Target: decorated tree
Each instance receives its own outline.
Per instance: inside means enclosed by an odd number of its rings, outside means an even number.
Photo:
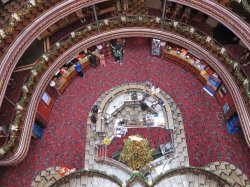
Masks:
[[[124,141],[124,147],[120,155],[120,161],[122,162],[134,170],[138,170],[137,171],[141,169],[148,163],[153,160],[152,153],[153,155],[153,149],[150,148],[148,140],[146,139],[141,138],[139,135],[134,135],[136,136],[129,136],[129,138],[125,140]]]

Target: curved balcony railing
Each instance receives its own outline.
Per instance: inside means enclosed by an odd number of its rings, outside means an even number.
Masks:
[[[249,114],[243,101],[242,96],[232,77],[226,69],[226,66],[234,69],[235,75],[240,82],[245,81],[244,78],[236,67],[232,60],[224,54],[220,54],[221,47],[210,45],[210,42],[206,43],[207,36],[200,36],[199,33],[191,32],[191,27],[184,26],[171,22],[166,21],[159,18],[139,17],[122,17],[120,18],[100,21],[99,25],[100,32],[98,35],[98,29],[96,25],[88,25],[83,31],[72,33],[66,40],[56,44],[49,52],[41,57],[39,65],[32,69],[30,77],[28,81],[23,87],[23,91],[22,96],[16,107],[16,115],[12,125],[11,126],[11,134],[10,139],[6,145],[0,149],[0,154],[5,155],[10,152],[15,145],[19,142],[18,152],[13,153],[16,155],[15,161],[6,161],[7,157],[1,164],[11,164],[21,161],[27,153],[27,148],[29,147],[30,133],[36,110],[41,93],[47,85],[50,78],[48,75],[53,76],[53,74],[50,66],[58,56],[73,46],[76,47],[74,54],[78,53],[83,48],[82,46],[86,47],[86,45],[75,46],[73,45],[85,38],[82,42],[88,42],[93,45],[113,38],[120,37],[138,36],[151,37],[158,37],[171,42],[176,42],[185,47],[198,52],[215,70],[219,74],[231,93],[233,98],[241,120],[246,140],[250,146],[249,120]],[[217,59],[200,47],[202,45],[218,57],[222,57],[223,59],[224,67],[219,63]],[[124,27],[133,27],[133,29],[128,29],[120,33],[119,29]],[[196,41],[199,45],[193,43],[189,40],[185,39],[185,36]],[[37,82],[43,76],[47,76],[43,78],[44,82]],[[152,29],[140,29],[140,27],[148,27]],[[55,67],[59,68],[59,64],[56,63]],[[50,69],[48,73],[43,74],[48,69]],[[90,35],[97,35],[92,37],[91,39]],[[31,101],[35,97],[37,98],[31,102]],[[21,157],[19,154],[25,154]],[[109,33],[104,31],[109,30]],[[183,37],[180,35],[186,35]],[[71,50],[70,54],[73,53]],[[66,53],[65,55],[70,55]],[[40,87],[37,86],[38,83]]]
[[[173,22],[177,23],[177,29],[182,29],[184,33],[185,32],[192,34],[193,34],[194,38],[198,38],[200,37],[205,41],[207,40],[206,44],[207,42],[208,46],[206,47],[210,47],[209,46],[213,48],[213,50],[217,50],[217,51],[223,48],[224,49],[226,50],[224,56],[225,54],[225,59],[226,57],[229,61],[231,59],[233,64],[237,63],[236,57],[225,48],[227,47],[225,47],[216,40],[210,36],[209,36],[204,32],[186,23],[175,21],[177,20],[169,19],[163,19],[165,20],[160,19],[160,23],[162,26],[166,26],[168,24],[172,26],[175,23]],[[57,43],[64,42],[70,35],[71,34],[67,34],[59,39],[57,42]],[[80,32],[85,29],[84,28],[88,27],[88,25],[85,25],[76,29],[74,32]],[[111,18],[107,18],[107,20],[117,19],[120,17],[113,17]],[[244,69],[241,69],[242,72],[246,74],[242,75],[247,78],[248,78],[246,73],[245,73]],[[152,19],[156,19],[156,17],[152,16],[146,16],[148,18]],[[101,20],[98,22],[102,24],[104,21],[105,20]],[[129,16],[135,18],[138,16]],[[141,18],[146,17],[144,16],[140,16]],[[90,25],[92,25],[96,23],[91,23]],[[237,66],[239,65],[238,63]]]
[[[65,184],[70,182],[70,180],[73,180],[82,176],[87,176],[92,177],[94,176],[106,179],[116,184],[121,187],[124,186],[131,186],[135,178],[139,178],[143,182],[143,186],[155,186],[163,180],[170,177],[183,175],[188,174],[202,175],[203,176],[218,183],[219,186],[231,186],[231,183],[219,176],[209,171],[202,168],[192,167],[180,167],[173,169],[169,170],[164,173],[160,174],[156,179],[152,181],[152,184],[149,184],[149,182],[145,176],[145,175],[139,172],[135,172],[131,174],[131,176],[129,180],[125,182],[122,182],[122,180],[115,176],[106,174],[107,173],[96,170],[89,170],[85,169],[74,172],[61,178],[52,184],[51,187],[57,187]]]
[[[47,2],[42,0],[25,0],[27,1],[23,2],[22,3],[16,10],[12,11],[11,10],[11,14],[5,16],[0,22],[2,25],[3,28],[4,26],[3,32],[6,32],[6,34],[10,34],[10,33],[16,25],[19,20],[19,19],[23,18],[28,14],[33,11],[34,12],[36,11],[37,15],[35,16],[38,16],[45,11],[50,7],[54,5],[55,4],[57,4],[62,1],[60,0],[56,0]],[[248,1],[249,0],[241,0],[241,2],[239,2],[236,0],[231,0],[231,2],[235,2],[241,4],[244,9],[250,13],[250,5]],[[46,9],[41,9],[41,11],[37,10],[34,10],[34,9],[39,6],[42,6]],[[47,6],[43,6],[43,3],[46,2],[47,4]],[[27,20],[31,22],[33,20]],[[4,8],[4,5],[1,7]],[[49,4],[48,3],[51,3],[51,5]]]
[[[126,173],[130,174],[130,176],[133,172],[133,170],[127,166],[120,162],[111,158],[107,157],[102,157],[104,158],[99,158],[94,160],[98,163],[102,163],[115,166],[116,167],[120,169]]]
[[[107,173],[99,171],[100,170],[93,170],[83,169],[70,174],[63,177],[52,184],[51,187],[61,187],[59,186],[63,185],[68,182],[72,179],[78,178],[82,176],[87,176],[92,177],[94,176],[106,179],[121,187],[122,187],[122,181],[120,179],[113,175],[108,175]]]
[[[15,30],[11,27],[13,29],[8,29],[2,28],[0,32],[1,34],[0,40],[4,40],[10,36],[15,36],[5,45],[2,46],[6,52],[8,49],[8,53],[5,53],[2,59],[2,63],[0,65],[0,103],[2,103],[3,97],[7,87],[7,83],[9,80],[12,72],[18,61],[24,52],[31,43],[46,29],[51,25],[62,18],[82,8],[98,3],[103,2],[108,0],[81,0],[77,1],[64,1],[45,12],[34,21],[31,23],[21,31]],[[222,23],[234,32],[242,41],[250,49],[250,30],[248,25],[238,17],[234,14],[230,12],[217,3],[212,1],[202,0],[171,0],[172,2],[176,2],[199,10],[213,17]],[[18,39],[15,40],[15,38],[19,33]],[[15,23],[19,23],[15,17]],[[15,34],[11,33],[15,31]]]
[[[227,181],[219,176],[209,171],[202,168],[192,167],[182,167],[178,168],[169,170],[166,172],[161,174],[153,181],[152,186],[154,186],[156,185],[165,178],[169,178],[173,176],[182,175],[190,173],[193,174],[202,175],[209,179],[211,179],[217,182],[219,186],[231,186],[231,183]]]

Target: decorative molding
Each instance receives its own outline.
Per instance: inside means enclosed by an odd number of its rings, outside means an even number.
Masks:
[[[32,126],[34,121],[37,108],[42,94],[49,83],[55,72],[67,61],[71,59],[86,48],[108,40],[124,37],[150,37],[157,38],[177,44],[194,51],[200,56],[204,58],[209,64],[218,74],[222,79],[229,91],[230,91],[238,112],[242,125],[247,143],[250,145],[250,136],[249,131],[250,117],[243,99],[239,89],[232,77],[232,76],[222,64],[212,55],[204,48],[193,41],[182,36],[177,35],[169,32],[146,28],[124,28],[120,29],[112,30],[93,36],[86,38],[88,39],[82,40],[79,38],[80,42],[74,45],[68,49],[61,55],[56,59],[54,59],[54,62],[40,78],[36,85],[36,88],[33,93],[28,106],[26,110],[26,114],[25,118],[23,122],[23,130],[21,134],[20,142],[15,152],[12,156],[7,159],[0,161],[0,165],[11,165],[16,164],[24,159],[28,151],[29,147],[32,130]]]
[[[5,54],[0,65],[0,102],[1,104],[7,87],[8,82],[13,71],[18,61],[22,55],[31,43],[45,30],[54,23],[60,19],[82,8],[106,1],[108,0],[81,0],[77,1],[64,1],[58,4],[54,7],[47,11],[30,24],[18,37],[8,48],[8,53]],[[234,32],[242,41],[250,50],[250,32],[249,25],[242,20],[237,16],[221,5],[213,1],[201,0],[170,0],[170,1],[182,4],[193,8],[201,11],[209,15],[222,23]],[[29,4],[32,5],[32,3]]]

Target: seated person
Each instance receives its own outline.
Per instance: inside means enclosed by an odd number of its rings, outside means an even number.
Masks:
[[[144,102],[141,102],[141,109],[142,111],[146,111],[148,109],[148,105]]]
[[[93,114],[97,114],[98,112],[98,106],[96,105],[94,105],[91,111],[92,111]]]
[[[144,83],[146,87],[151,88],[152,87],[152,83],[148,81]]]
[[[158,99],[158,104],[161,104],[159,105],[164,106],[164,101],[162,99]]]
[[[65,77],[66,76],[68,75],[66,74],[70,73],[66,70],[68,69],[64,67],[62,69],[61,67],[60,74]]]
[[[96,123],[97,122],[97,118],[96,115],[92,114],[91,118],[90,118],[92,123]]]

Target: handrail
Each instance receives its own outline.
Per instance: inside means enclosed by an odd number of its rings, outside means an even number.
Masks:
[[[231,186],[231,183],[219,176],[209,171],[202,168],[194,167],[188,166],[190,167],[181,167],[173,169],[168,170],[167,172],[161,174],[155,178],[152,184],[152,186],[154,186],[159,183],[162,179],[167,178],[169,178],[173,176],[186,174],[189,173],[197,174],[206,176],[207,178],[215,180],[217,183],[218,181],[219,186],[224,186],[226,185]]]
[[[11,73],[14,69],[15,66],[22,55],[27,48],[42,32],[44,30],[57,21],[61,18],[82,8],[98,3],[103,2],[108,0],[81,0],[77,1],[64,1],[47,11],[34,21],[19,35],[18,39],[11,43],[8,49],[8,53],[5,53],[2,59],[2,63],[0,65],[0,103],[2,103],[2,100],[7,87],[7,83],[10,79]],[[230,12],[222,6],[212,1],[202,0],[170,0],[170,1],[182,4],[193,8],[198,9],[202,12],[207,14],[219,21],[233,31],[242,41],[250,49],[250,33],[249,26],[241,19]],[[5,32],[0,34],[6,36]]]
[[[29,1],[26,1],[17,11],[13,12],[12,11],[12,15],[17,15],[18,17],[22,17],[24,16],[31,11],[35,7],[37,3],[41,2],[41,0],[38,0],[33,2]],[[11,26],[12,27],[14,27],[17,22],[15,21],[17,21],[13,16],[9,16],[7,20],[6,19],[2,25],[7,27],[3,29],[3,31],[7,31],[6,35],[7,33],[8,35],[8,31],[12,30]],[[250,6],[247,0],[242,0],[242,2],[241,3],[245,10],[249,12],[250,14]],[[218,3],[226,9],[228,8],[222,5],[224,4],[222,4]],[[240,16],[242,15],[237,14],[234,12],[233,12],[235,15]],[[233,2],[238,2],[235,0],[230,0]],[[230,11],[229,8],[228,11]]]
[[[231,77],[222,65],[213,57],[205,50],[199,47],[189,40],[175,34],[170,34],[169,32],[149,29],[139,29],[136,27],[132,29],[124,30],[128,33],[131,33],[131,36],[138,36],[135,34],[133,34],[133,29],[135,33],[140,32],[144,33],[144,37],[159,37],[171,41],[179,43],[184,46],[188,46],[189,48],[188,42],[191,48],[202,51],[202,54],[198,53],[202,56],[206,55],[205,59],[209,61],[210,65],[213,65],[215,70],[220,74],[224,76],[221,78],[225,80],[226,85],[230,85],[229,90],[232,94],[234,101],[240,112],[240,118],[243,124],[246,141],[249,143],[247,125],[249,119],[249,115],[246,111],[245,107],[242,103],[242,98],[238,89]],[[44,65],[48,66],[48,60],[52,61],[54,57],[53,55],[59,50],[58,46],[53,48],[49,51],[47,55],[40,59],[41,62],[37,69],[32,71],[30,78],[23,88],[24,96],[21,101],[17,107],[17,119],[14,120],[13,125],[12,138],[4,149],[2,148],[0,149],[0,153],[4,154],[8,150],[14,145],[15,139],[17,135],[16,131],[20,122],[21,118],[25,118],[21,115],[23,112],[23,105],[29,98],[27,96],[33,86],[34,86],[36,77],[38,73],[40,74],[45,70],[42,70]],[[27,110],[27,112],[25,120],[23,119],[25,127],[22,129],[26,129],[23,133],[22,131],[21,139],[26,139],[26,143],[24,146],[21,140],[20,145],[24,147],[29,145],[29,141],[26,136],[30,128],[27,122],[31,123],[34,119],[34,110],[37,106],[38,97],[37,100],[33,101],[28,105],[30,106],[35,105],[32,107],[32,111]],[[99,38],[98,43],[102,41],[109,39],[105,38],[100,39],[99,37],[104,36],[110,36],[114,34],[111,38],[119,37],[113,33],[119,33],[119,30],[114,30],[109,33],[105,32],[97,35],[98,36],[91,37],[82,43],[87,41],[91,43],[91,39],[95,38]],[[90,32],[96,28],[94,26],[90,28],[86,28],[83,33],[75,33],[75,37],[79,37],[79,41],[86,32]],[[68,47],[63,48],[68,43],[72,43],[74,39],[73,36],[70,36],[67,41],[62,42],[59,46],[65,51]],[[35,90],[32,97],[37,97],[36,92],[40,92],[43,90]],[[40,89],[44,89],[47,83],[40,83],[42,84]],[[105,22],[100,24],[100,28],[105,27]],[[82,49],[82,46],[75,45],[78,47],[78,51]],[[123,23],[116,20],[113,24]],[[152,24],[157,24],[155,20],[152,20]],[[47,77],[42,79],[48,81],[49,77]],[[172,38],[166,37],[171,35]],[[128,37],[129,35],[124,36]],[[125,35],[121,35],[121,37]],[[183,42],[179,41],[183,40]]]
[[[149,184],[144,175],[145,174],[134,172],[132,173],[130,178],[126,183],[121,181],[121,179],[114,175],[108,175],[107,173],[97,170],[84,169],[82,170],[77,171],[65,176],[54,182],[51,186],[52,187],[57,187],[69,182],[71,180],[85,175],[86,176],[92,176],[90,177],[96,176],[109,180],[121,187],[124,186],[130,186],[131,182],[137,177],[141,178],[141,179],[146,186],[154,186],[156,185],[166,178],[169,178],[173,176],[177,176],[187,174],[189,173],[198,175],[202,175],[217,182],[219,186],[227,186],[225,185],[231,186],[231,183],[219,176],[205,169],[197,167],[193,167],[189,166],[190,167],[180,167],[166,171],[166,172],[161,174],[155,178],[152,182],[152,184]]]
[[[127,21],[135,21],[139,21],[140,18],[142,22],[143,22],[150,21],[148,22],[153,22],[158,18],[152,17],[139,17],[138,20],[136,19],[138,18],[134,16],[130,16],[128,17],[123,17],[123,19],[127,19]],[[61,42],[54,45],[51,50],[47,52],[47,56],[58,50],[58,45],[61,46],[65,45],[71,38],[71,36],[69,36],[67,40]],[[94,23],[87,25],[84,30],[77,32],[76,35],[78,35],[82,33],[90,31],[89,27],[90,28],[96,29],[94,25],[96,24]],[[25,99],[27,96],[26,90],[27,89],[23,90],[23,96],[18,103],[21,107],[24,107]],[[171,26],[174,24],[173,20],[159,20],[158,22],[165,26],[167,25]],[[19,118],[20,120],[20,114],[19,116],[20,110],[17,109],[16,117],[13,123],[14,125],[14,126],[18,124],[19,120],[16,120]],[[44,65],[44,63],[40,63],[35,69],[33,67],[33,70],[38,71],[40,71]],[[99,23],[100,27],[101,27],[105,26],[105,22],[107,22],[107,18],[106,20],[103,20],[99,21]],[[188,25],[184,24],[183,23],[184,27],[183,29],[186,29],[186,32],[190,32],[190,30],[192,27],[190,28]],[[116,21],[120,19],[121,18],[115,17],[108,20],[108,22],[110,22],[116,20]],[[32,82],[33,80],[31,74],[29,81]],[[47,61],[44,59],[40,59],[44,62]],[[29,87],[29,83],[26,87],[28,88]],[[200,32],[203,34],[205,33]],[[182,22],[181,25],[182,27]],[[195,33],[196,29],[194,32]],[[175,27],[177,27],[178,25]]]
[[[108,180],[111,181],[121,187],[122,187],[122,181],[117,177],[113,175],[109,175],[106,173],[101,171],[90,169],[84,169],[72,173],[61,178],[52,184],[51,187],[58,187],[64,184],[69,181],[69,180],[74,178],[78,178],[84,175],[91,176],[97,176]]]
[[[105,158],[98,158],[94,160],[98,163],[103,163],[115,166],[127,173],[131,175],[133,172],[134,171],[127,166],[120,162],[108,157],[103,157]]]
[[[232,31],[234,32],[234,34],[238,36],[246,46],[249,50],[250,48],[250,36],[249,25],[245,20],[241,19],[238,15],[219,3],[213,0],[168,0],[170,1],[187,6],[191,7],[200,11],[212,17],[223,24]],[[246,40],[245,40],[241,37],[244,36]],[[239,27],[241,31],[238,30]]]
[[[195,35],[195,31],[196,32],[201,36],[209,37],[210,35],[207,34],[199,29],[196,28],[191,25],[190,25],[186,23],[177,21],[178,20],[171,19],[167,18],[169,19],[164,19],[164,22],[166,22],[173,24],[175,22],[182,26],[183,27],[190,28],[185,31],[190,32],[191,32],[190,29],[192,28],[195,30],[193,31]],[[216,40],[211,36],[211,39],[210,44],[212,45],[216,45],[217,47],[224,48],[224,47],[221,43]],[[78,28],[74,31],[72,32],[81,32],[85,28],[89,26],[91,26],[96,23],[94,22]],[[68,34],[59,39],[55,44],[51,46],[52,48],[56,46],[56,43],[58,43],[62,42],[67,39],[70,35],[71,34]],[[112,17],[103,19],[98,21],[99,24],[104,23],[104,20],[111,20],[118,19],[121,17],[115,16],[117,17]],[[233,54],[228,51],[226,51],[226,52],[230,58],[233,58],[235,62],[235,58]],[[155,18],[157,17],[148,15],[149,16],[140,16],[142,17],[146,17],[152,19],[157,19]],[[135,19],[139,16],[128,16],[131,17],[134,19]],[[161,18],[160,20],[162,20]],[[167,23],[163,23],[165,24]],[[225,48],[226,50],[226,47]]]
[[[67,36],[65,36],[64,40],[60,41],[53,45],[52,46],[50,51],[48,51],[48,57],[52,52],[53,54],[53,51],[57,50],[58,46],[56,45],[64,45],[68,40],[71,36],[69,35]],[[194,27],[192,27],[187,24],[180,22],[177,23],[180,25],[177,25],[185,28],[187,32],[190,32],[190,29]],[[90,27],[90,26],[95,29],[94,25],[96,24],[94,23],[90,23],[77,32],[76,31],[76,36],[78,33],[85,32],[83,31],[87,29],[86,28]],[[173,25],[173,24],[175,21],[176,20],[169,19],[161,20],[162,24],[167,25],[165,24]],[[217,44],[220,48],[224,48],[223,47],[220,43],[215,40],[211,38],[211,44],[213,44],[213,42],[216,46]],[[205,33],[195,28],[194,33],[196,32],[202,36],[202,34],[205,38],[206,34]],[[146,17],[141,17],[143,20],[143,18],[147,18],[151,19],[150,21],[154,20],[157,18],[152,16],[148,16]],[[118,20],[121,18],[119,17],[111,17],[113,18],[109,18],[108,20],[112,21],[113,20]],[[42,64],[39,65],[39,58],[36,62],[36,68],[38,65],[38,69],[40,69]],[[100,19],[99,24],[103,26],[104,21],[107,20],[107,19],[103,20],[101,20]],[[135,20],[138,18],[135,16],[130,16],[128,17],[132,19]],[[21,98],[19,103],[23,103],[24,100],[21,100]],[[26,93],[23,93],[23,96],[26,97]],[[228,51],[227,53],[231,56],[232,56]],[[18,116],[18,114],[15,115]],[[7,143],[7,142],[8,141],[4,142]],[[14,124],[15,126],[15,121]],[[34,71],[34,68],[33,69]]]

